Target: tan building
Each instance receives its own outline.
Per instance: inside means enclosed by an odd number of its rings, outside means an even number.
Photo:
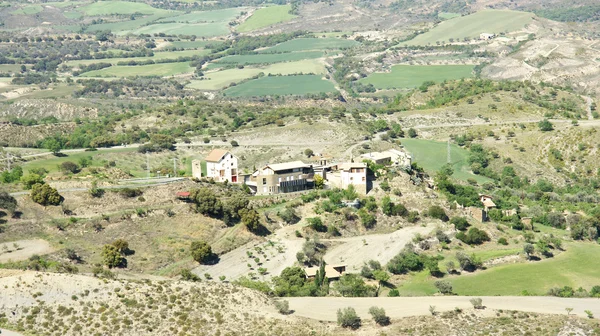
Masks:
[[[201,160],[192,160],[192,176],[198,179],[202,177],[212,178],[215,182],[222,182],[227,181],[231,183],[238,183],[239,179],[238,172],[238,158],[227,150],[219,149],[214,149],[209,153],[205,159],[207,169],[206,176],[202,176]]]
[[[306,164],[300,161],[296,161],[287,163],[271,164],[267,165],[250,175],[245,182],[250,188],[254,190],[257,195],[267,195],[300,191],[310,189],[314,187],[314,172],[312,164]]]
[[[365,194],[367,193],[367,164],[360,162],[362,163],[343,163],[338,166],[340,172],[341,184],[341,188],[344,189],[348,188],[349,185],[353,185],[355,189],[358,193]]]
[[[338,279],[345,273],[346,269],[346,265],[325,265],[325,278],[331,280]],[[319,271],[320,267],[316,266],[314,267],[309,267],[304,269],[307,279],[315,279],[317,271]]]

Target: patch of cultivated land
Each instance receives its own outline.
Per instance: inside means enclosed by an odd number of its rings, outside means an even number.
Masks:
[[[433,174],[441,169],[447,162],[447,143],[420,139],[402,139],[402,143],[406,149],[412,156],[412,160],[431,174]],[[453,177],[465,181],[470,178],[474,179],[480,183],[491,181],[490,179],[482,176],[473,174],[470,169],[470,166],[467,160],[468,156],[468,151],[454,144],[450,144],[450,162],[454,170]]]
[[[105,23],[98,24],[92,25],[86,28],[86,32],[93,32],[98,31],[109,30],[114,33],[118,35],[125,35],[132,31],[141,27],[149,25],[159,19],[167,17],[177,16],[182,14],[182,12],[174,11],[164,11],[159,13],[150,15],[143,17],[136,18],[136,20],[128,20]],[[73,31],[77,31],[76,29]]]
[[[147,4],[139,2],[117,1],[99,1],[81,8],[87,16],[98,16],[118,14],[134,14],[138,13],[143,14],[154,14],[165,10],[154,8]]]
[[[282,53],[270,54],[235,55],[232,55],[221,58],[212,64],[214,67],[223,64],[237,64],[241,65],[248,64],[264,64],[297,61],[307,59],[313,59],[322,57],[326,54],[321,51],[303,51],[301,52]]]
[[[190,67],[189,62],[177,62],[175,63],[165,63],[136,66],[113,66],[99,70],[92,71],[84,73],[79,77],[121,77],[144,76],[168,76],[193,72],[194,68]]]
[[[194,35],[202,37],[211,37],[229,34],[229,29],[227,24],[222,22],[215,22],[191,24],[174,22],[176,23],[171,23],[153,24],[130,31],[125,31],[120,33],[121,35],[130,33],[135,34],[158,34],[162,33],[172,35]]]
[[[211,42],[209,41],[193,40],[195,41],[177,41],[169,42],[162,47],[164,48],[171,47],[187,49],[193,49],[202,48]]]
[[[236,18],[245,9],[239,7],[237,8],[231,8],[218,10],[208,11],[203,11],[193,12],[178,16],[174,17],[167,18],[159,20],[159,22],[169,22],[190,23],[213,22],[228,22]]]
[[[483,10],[470,15],[459,17],[442,22],[432,29],[425,33],[419,35],[413,39],[402,44],[411,45],[433,45],[437,42],[449,42],[450,37],[456,40],[461,40],[466,37],[471,38],[479,38],[479,34],[484,33],[493,33],[498,34],[504,32],[511,32],[523,29],[526,25],[532,21],[534,14],[525,12],[506,10]]]
[[[284,42],[272,47],[261,50],[262,53],[303,51],[312,50],[342,49],[344,49],[359,45],[359,43],[353,40],[333,38],[298,38]]]
[[[209,90],[219,90],[231,84],[257,75],[262,72],[266,75],[270,74],[287,75],[298,73],[308,73],[321,74],[325,73],[325,67],[320,61],[314,60],[306,60],[302,61],[279,63],[268,66],[264,68],[252,68],[246,67],[243,69],[229,69],[210,73],[206,73],[203,80],[193,80],[187,87],[196,89]]]
[[[364,84],[372,84],[379,89],[404,88],[412,88],[417,87],[426,81],[440,82],[444,80],[452,80],[464,78],[473,77],[473,70],[474,66],[470,65],[427,65],[423,66],[419,65],[396,65],[391,68],[391,72],[385,73],[374,73],[359,81]]]
[[[257,10],[245,21],[237,27],[237,31],[242,32],[247,32],[279,23],[291,20],[297,16],[288,13],[291,9],[291,5],[281,5],[279,6],[274,6],[263,8]]]
[[[208,54],[210,52],[208,50],[204,50],[193,50],[173,51],[155,52],[153,56],[143,57],[131,57],[127,58],[121,57],[115,58],[97,59],[75,60],[65,62],[66,65],[71,66],[85,65],[101,63],[109,63],[115,65],[120,62],[124,62],[133,61],[140,62],[148,60],[152,60],[154,61],[168,59],[175,59],[179,57],[183,57],[200,56]]]
[[[334,92],[335,88],[332,82],[323,79],[320,75],[293,75],[291,76],[280,76],[264,77],[246,82],[228,89],[224,92],[227,96],[236,97],[244,97],[274,95],[296,95],[313,94]]]

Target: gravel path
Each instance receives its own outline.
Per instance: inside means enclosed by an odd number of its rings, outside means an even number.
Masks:
[[[325,321],[336,321],[336,314],[338,309],[346,307],[353,307],[362,319],[371,319],[367,309],[373,306],[383,307],[390,318],[401,318],[405,317],[430,315],[429,306],[435,306],[437,312],[451,311],[456,307],[464,309],[472,309],[471,297],[457,296],[431,297],[390,297],[368,298],[352,298],[330,297],[325,298],[309,297],[300,297],[287,299],[295,315]],[[485,313],[493,314],[492,309],[513,310],[547,314],[566,314],[565,308],[574,308],[571,313],[586,318],[585,310],[591,310],[595,316],[600,316],[600,300],[589,298],[528,297],[507,297],[481,297],[486,308]]]

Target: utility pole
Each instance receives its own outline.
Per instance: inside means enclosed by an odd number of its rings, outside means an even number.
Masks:
[[[177,158],[173,158],[173,166],[174,170],[173,171],[174,177],[177,177],[177,167],[176,163],[178,159]]]
[[[146,166],[147,174],[147,178],[150,178],[150,171],[149,158],[149,154],[150,153],[146,152]]]
[[[451,150],[450,143],[450,139],[448,139],[447,146],[447,163],[450,164],[451,164],[451,155],[450,148]]]

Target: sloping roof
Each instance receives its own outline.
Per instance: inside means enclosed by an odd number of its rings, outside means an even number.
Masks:
[[[189,197],[191,193],[187,191],[180,191],[176,193],[176,196],[179,197]]]
[[[343,163],[338,166],[339,169],[342,170],[349,170],[353,168],[366,168],[367,166],[365,163],[361,162],[359,163]]]
[[[301,161],[292,161],[294,162],[290,162],[275,164],[269,164],[265,167],[268,167],[275,171],[287,170],[297,168],[308,168],[312,166],[310,164],[306,164]]]
[[[489,208],[492,207],[496,207],[496,204],[490,199],[486,199],[482,202],[484,206]]]
[[[329,279],[341,277],[342,273],[338,271],[333,267],[335,266],[326,265],[325,268],[325,277]],[[310,267],[304,269],[305,272],[307,277],[315,277],[317,272],[320,268],[321,267]]]
[[[228,152],[227,150],[219,149],[213,149],[208,155],[205,159],[205,161],[210,162],[219,162]]]

